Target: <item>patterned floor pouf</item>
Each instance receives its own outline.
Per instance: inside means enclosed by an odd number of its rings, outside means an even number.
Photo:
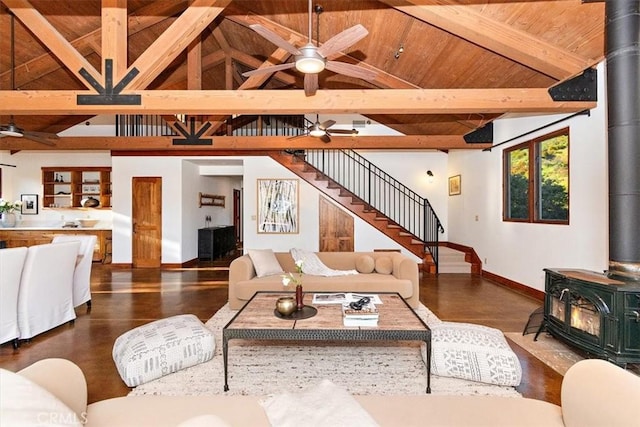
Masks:
[[[458,378],[492,384],[507,386],[516,386],[520,384],[522,375],[522,369],[518,358],[508,344],[502,332],[497,329],[474,324],[450,322],[444,322],[431,326],[432,338],[432,361],[431,366],[433,375]],[[425,347],[423,343],[422,352],[425,360]]]
[[[155,321],[135,328],[118,337],[114,344],[112,355],[118,371],[121,377],[128,387],[133,387],[142,384],[180,370],[209,360],[213,357],[215,348],[215,337],[196,316],[189,314],[170,317]]]

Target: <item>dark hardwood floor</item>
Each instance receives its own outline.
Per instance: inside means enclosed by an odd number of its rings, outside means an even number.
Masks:
[[[228,259],[211,263],[203,263],[196,268],[154,269],[133,269],[113,268],[108,265],[94,264],[92,271],[92,295],[93,307],[89,313],[84,305],[76,309],[78,317],[73,325],[63,325],[22,344],[18,350],[14,350],[9,342],[0,347],[0,367],[12,370],[18,370],[40,359],[52,357],[68,358],[78,364],[86,375],[89,388],[89,402],[125,395],[129,392],[117,373],[111,354],[114,341],[119,335],[136,326],[161,318],[190,312],[206,322],[227,301]],[[522,331],[530,313],[542,303],[476,276],[461,274],[442,274],[437,277],[425,277],[421,279],[420,300],[443,320],[478,323],[498,328],[506,332]],[[561,376],[515,344],[511,343],[521,362],[524,379],[518,389],[523,395],[559,404]]]

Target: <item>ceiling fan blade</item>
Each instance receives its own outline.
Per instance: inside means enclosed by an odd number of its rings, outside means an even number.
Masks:
[[[346,63],[337,61],[326,61],[326,69],[333,72],[344,75],[361,79],[367,81],[371,81],[375,79],[377,75],[377,73],[356,65]]]
[[[335,53],[340,52],[354,44],[366,36],[368,32],[366,28],[360,24],[354,26],[349,28],[334,36],[328,40],[318,48],[318,53],[325,58]]]
[[[287,41],[272,31],[263,26],[259,24],[251,24],[250,28],[272,43],[281,48],[294,55],[301,55],[301,53],[297,48]]]
[[[55,146],[55,142],[52,139],[58,139],[57,135],[53,138],[49,136],[53,134],[49,134],[40,132],[25,132],[23,137],[43,144],[51,146]],[[43,135],[50,135],[48,136],[41,136]]]
[[[243,77],[249,77],[253,75],[262,74],[274,73],[278,71],[289,69],[295,67],[295,63],[283,63],[285,64],[280,64],[257,69],[243,73],[242,74]]]
[[[325,130],[334,125],[335,124],[336,124],[335,120],[327,120],[319,124],[320,129]]]
[[[325,133],[324,135],[320,137],[321,141],[326,142],[324,143],[328,143],[332,140],[331,139],[329,135],[329,134]]]
[[[331,135],[338,134],[357,135],[358,133],[358,131],[357,130],[337,129],[333,129],[329,131]]]
[[[318,81],[318,74],[305,74],[304,79],[304,88],[305,94],[307,97],[315,95],[316,92],[319,86]]]

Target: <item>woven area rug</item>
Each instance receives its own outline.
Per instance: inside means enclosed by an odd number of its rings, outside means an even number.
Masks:
[[[337,343],[329,342],[297,344],[292,342],[277,342],[230,340],[229,345],[229,395],[252,395],[263,396],[303,389],[327,379],[355,394],[399,395],[406,394],[420,395],[426,392],[426,369],[420,353],[420,344],[416,342]],[[212,360],[177,372],[139,386],[131,391],[129,395],[212,395],[223,394],[224,375],[222,353],[222,329],[235,313],[225,304],[205,325],[216,334],[216,353]],[[431,375],[432,394],[522,396],[512,387],[504,387]],[[439,319],[422,304],[416,312],[428,324],[440,323]]]
[[[514,342],[563,376],[572,365],[579,361],[589,357],[589,355],[582,351],[566,344],[547,333],[540,334],[537,341],[534,341],[535,333],[528,334],[523,336],[522,333],[505,333],[506,337]],[[640,376],[640,364],[628,364],[626,369]]]

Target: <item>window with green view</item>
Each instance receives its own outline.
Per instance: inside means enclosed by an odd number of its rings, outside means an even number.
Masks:
[[[569,128],[515,146],[504,151],[504,211],[503,220],[508,221],[538,222],[568,224],[569,220]]]

